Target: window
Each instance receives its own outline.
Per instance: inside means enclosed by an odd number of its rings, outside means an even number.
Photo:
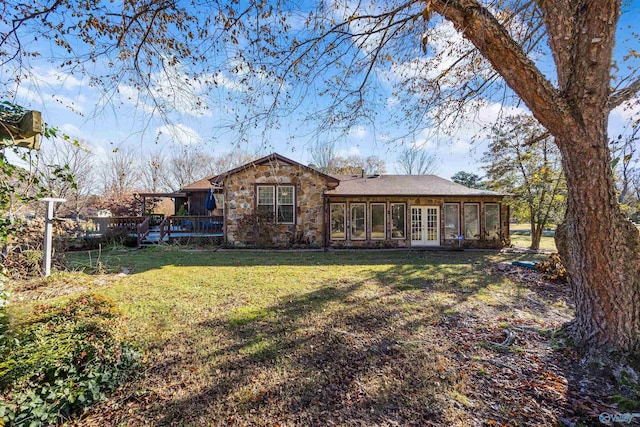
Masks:
[[[391,204],[391,237],[401,239],[405,238],[405,204],[404,203],[400,204]]]
[[[356,203],[351,205],[351,228],[350,228],[352,240],[364,240],[366,237],[366,226],[365,222],[366,214],[366,205],[363,203]]]
[[[485,204],[485,229],[488,239],[498,239],[500,230],[500,219],[499,204]]]
[[[370,222],[371,226],[371,239],[386,239],[386,204],[371,204],[371,217]]]
[[[460,217],[459,213],[460,205],[457,203],[445,203],[444,206],[445,237],[445,239],[457,239],[460,233]]]
[[[340,240],[346,238],[345,204],[341,203],[332,203],[330,206],[330,238],[333,240]]]
[[[274,213],[275,208],[274,197],[274,186],[260,186],[256,188],[258,192],[257,197],[257,206],[258,212],[270,213]]]
[[[295,222],[295,187],[288,185],[284,186],[266,185],[261,185],[257,187],[257,208],[258,212],[265,212],[274,215],[278,223],[288,223],[290,224]]]
[[[277,223],[294,223],[294,209],[295,203],[294,190],[295,192],[294,186],[277,186]]]
[[[464,203],[464,219],[465,235],[465,239],[478,239],[480,235],[479,211],[479,207],[478,203]]]

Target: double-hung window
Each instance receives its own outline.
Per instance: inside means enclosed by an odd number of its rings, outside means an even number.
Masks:
[[[295,187],[293,186],[277,186],[277,223],[287,223],[289,224],[294,223]]]
[[[257,208],[258,212],[271,213],[278,223],[291,224],[295,222],[295,186],[289,185],[283,185],[279,186],[273,185],[259,185],[257,188]]]

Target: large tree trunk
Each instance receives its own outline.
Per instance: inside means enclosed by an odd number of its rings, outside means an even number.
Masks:
[[[606,119],[604,123],[583,127],[583,132],[568,133],[574,137],[570,140],[559,141],[568,185],[568,202],[565,222],[558,230],[556,241],[561,256],[568,270],[576,304],[576,317],[570,327],[577,344],[589,354],[601,356],[612,351],[620,356],[631,356],[638,355],[640,340],[640,235],[634,225],[626,219],[619,207],[614,190],[606,133]],[[582,138],[574,138],[581,134]]]
[[[470,40],[524,102],[536,118],[553,135],[562,155],[568,187],[568,203],[565,223],[557,234],[559,249],[568,270],[576,301],[576,317],[571,328],[577,343],[594,356],[606,356],[614,351],[622,357],[638,355],[640,336],[640,234],[622,213],[616,199],[607,138],[607,120],[610,110],[640,91],[640,79],[636,79],[626,88],[612,94],[610,85],[616,26],[620,13],[621,0],[580,1],[568,0],[549,0],[536,2],[544,23],[549,47],[553,55],[557,76],[556,87],[541,72],[495,16],[477,0],[432,0],[427,3],[447,19]]]

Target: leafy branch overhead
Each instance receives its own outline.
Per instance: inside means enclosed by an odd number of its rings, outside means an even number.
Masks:
[[[113,2],[62,0],[47,5],[10,0],[0,22],[4,31],[0,41],[0,61],[10,72],[2,90],[14,97],[17,83],[29,78],[31,60],[46,51],[67,72],[86,76],[89,83],[111,94],[127,84],[146,100],[146,112],[169,114],[176,97],[160,94],[193,93],[193,104],[204,108],[230,104],[235,122],[230,125],[240,135],[257,132],[264,137],[287,122],[313,121],[317,134],[332,138],[360,123],[373,124],[384,131],[381,140],[391,141],[431,129],[451,131],[482,106],[507,106],[501,113],[528,109],[552,138],[559,151],[567,182],[565,223],[558,228],[556,240],[577,298],[577,313],[570,332],[586,353],[607,357],[613,353],[624,359],[640,349],[640,294],[636,292],[640,269],[636,248],[640,248],[640,235],[621,210],[615,192],[607,128],[610,110],[633,98],[640,88],[636,57],[630,52],[617,52],[617,22],[624,9],[621,0],[603,0],[596,2],[515,0],[510,2],[469,0],[392,1],[380,3],[335,1],[303,3],[281,0],[167,2],[163,0]],[[629,295],[622,303],[614,295]],[[208,98],[207,93],[223,94]]]

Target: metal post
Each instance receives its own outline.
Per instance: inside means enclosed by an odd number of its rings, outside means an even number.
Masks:
[[[43,198],[39,200],[42,201],[47,202],[47,213],[45,219],[45,231],[43,251],[44,253],[44,266],[45,278],[51,274],[52,248],[53,220],[54,216],[54,202],[65,202],[67,199],[55,198]]]

